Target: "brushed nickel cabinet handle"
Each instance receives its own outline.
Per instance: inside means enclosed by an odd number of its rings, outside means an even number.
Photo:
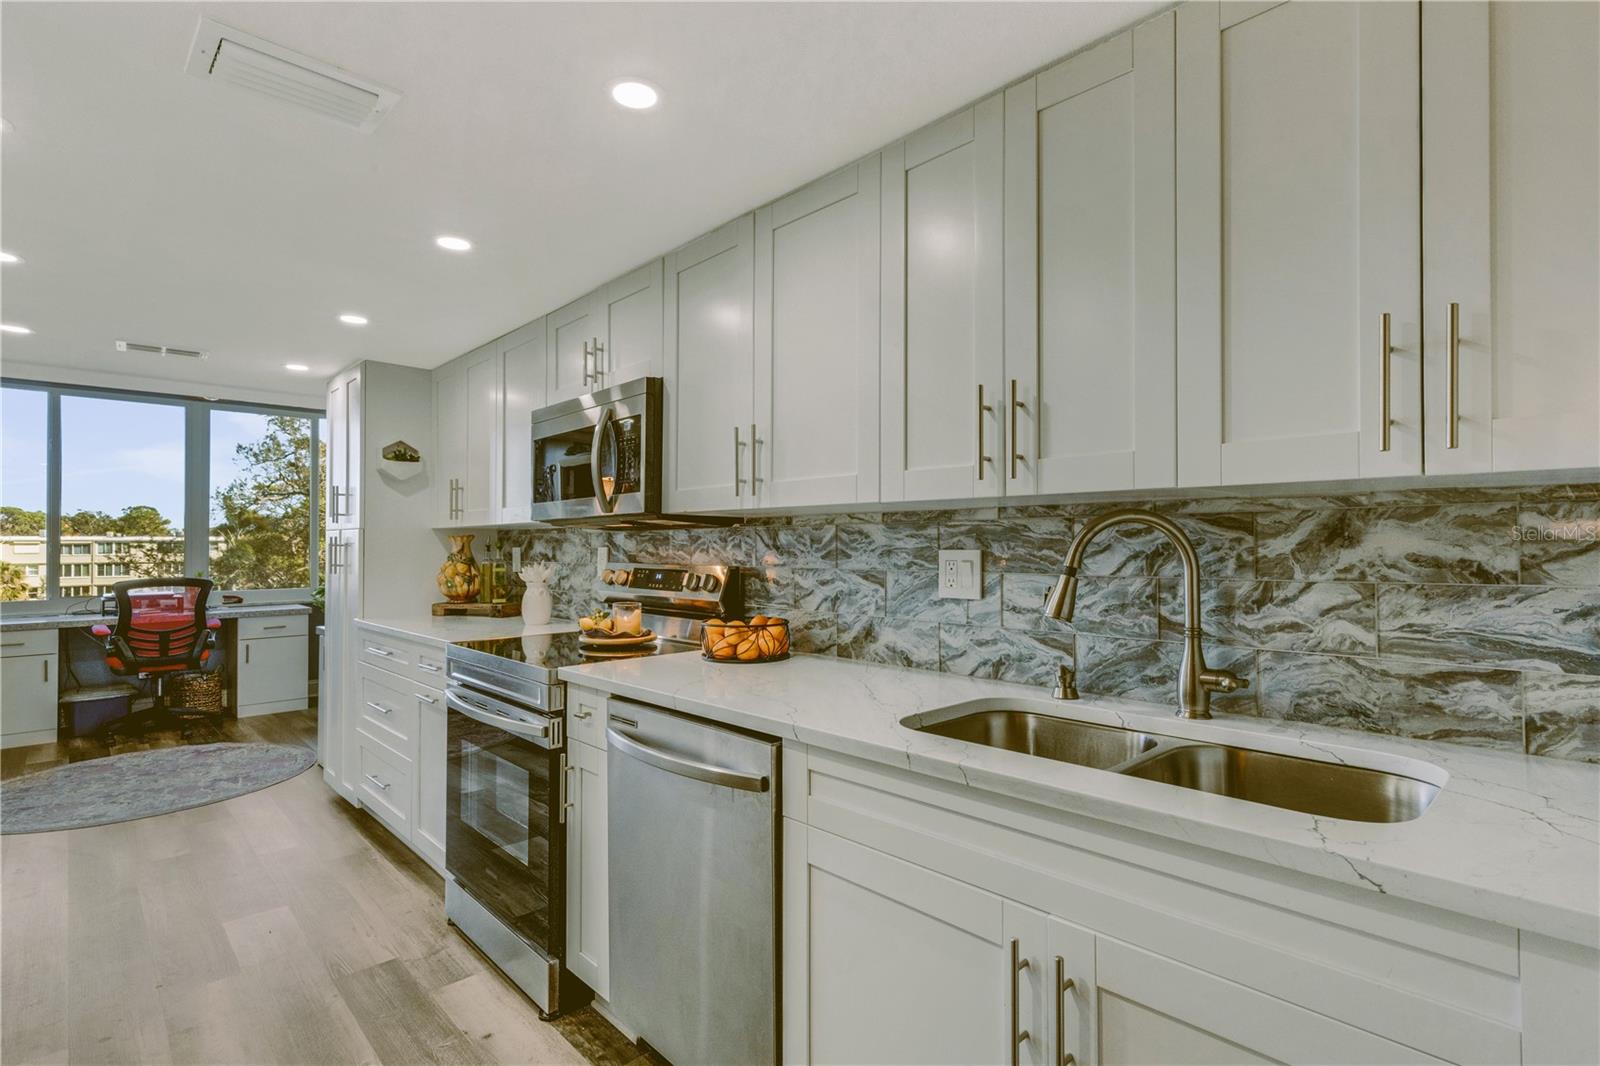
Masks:
[[[1018,379],[1012,378],[1010,384],[1010,428],[1009,441],[1011,453],[1010,462],[1010,477],[1013,481],[1018,478],[1017,463],[1026,459],[1019,449],[1017,433],[1017,411],[1026,406],[1018,397]]]
[[[1460,304],[1452,301],[1448,306],[1447,345],[1448,369],[1447,418],[1447,448],[1456,449],[1459,445],[1459,388]]]
[[[373,701],[366,701],[366,706],[387,716],[391,714],[393,710]]]
[[[436,705],[438,701],[437,698],[426,695],[422,693],[414,693],[414,696],[419,700],[427,703]]]
[[[418,669],[431,673],[440,673],[440,667],[438,666],[423,662],[418,662],[417,665]]]
[[[759,481],[758,472],[757,446],[758,442],[757,433],[757,425],[753,422],[750,427],[750,447],[752,460],[751,464],[752,476],[750,480],[752,488],[752,497],[757,494],[757,485]]]
[[[50,679],[49,666],[50,661],[48,657],[42,659],[42,675],[44,683],[48,683]]]
[[[245,663],[249,664],[251,660],[251,650],[252,646],[250,642],[246,641],[245,644]]]
[[[380,789],[386,791],[391,787],[390,784],[383,781],[375,775],[369,773],[364,775],[366,779],[375,785]]]
[[[1020,1066],[1020,1044],[1030,1039],[1030,1033],[1020,1028],[1020,974],[1029,967],[1029,960],[1020,957],[1020,947],[1018,938],[1010,938],[1010,983],[1011,1066]]]
[[[1058,955],[1054,957],[1056,1009],[1055,1044],[1056,1066],[1075,1066],[1075,1057],[1066,1051],[1064,998],[1074,987],[1074,982],[1065,976],[1065,962],[1062,956]]]
[[[368,645],[365,650],[370,654],[386,658],[393,657],[394,653],[392,651]]]
[[[741,443],[739,426],[735,425],[733,429],[733,440],[734,446],[733,450],[735,475],[734,480],[734,490],[736,498],[741,496],[743,480],[741,476],[740,451]]]
[[[598,338],[593,338],[592,347],[594,366],[593,378],[596,385],[602,384],[602,376],[606,372],[602,370],[602,354],[605,350],[605,345],[600,342]]]
[[[574,717],[579,720],[588,720],[592,715],[592,711],[587,709],[580,709],[574,712]]]
[[[589,386],[591,378],[590,361],[591,357],[590,342],[585,340],[582,347],[583,369],[583,386]]]
[[[985,452],[984,423],[984,414],[993,410],[993,405],[984,403],[984,385],[980,382],[977,386],[977,480],[981,481],[985,480],[985,466],[992,460]]]
[[[1391,445],[1391,354],[1393,349],[1391,339],[1391,313],[1385,312],[1381,315],[1380,336],[1381,380],[1380,413],[1380,452],[1389,452]]]

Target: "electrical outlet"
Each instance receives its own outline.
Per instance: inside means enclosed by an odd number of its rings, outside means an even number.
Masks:
[[[940,550],[939,555],[939,565],[938,598],[981,599],[983,583],[981,550]]]

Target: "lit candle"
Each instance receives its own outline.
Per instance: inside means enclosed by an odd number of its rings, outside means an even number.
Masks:
[[[612,604],[612,631],[619,635],[637,635],[641,632],[642,616],[642,607],[639,601],[617,601]]]

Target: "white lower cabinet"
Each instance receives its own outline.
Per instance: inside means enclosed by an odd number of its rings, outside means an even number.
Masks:
[[[0,661],[0,748],[49,742],[56,740],[58,655],[53,652],[47,654],[6,654]],[[57,636],[56,631],[50,629],[48,636],[53,647]],[[22,634],[17,639],[17,644],[23,644],[22,636],[33,638],[34,634]]]
[[[304,633],[304,619],[297,619],[301,632],[296,635],[245,638],[242,631],[236,643],[235,682],[235,711],[238,718],[306,708],[308,701],[308,639]]]
[[[609,957],[607,756],[604,750],[576,740],[567,747],[567,868],[566,962],[569,969],[603,999],[609,999]]]
[[[1542,969],[1525,959],[1517,930],[1097,822],[838,756],[784,749],[783,1059],[791,1063],[1066,1063],[1138,1066],[1257,1063],[1503,1063],[1523,1061],[1524,1046],[1578,1047],[1572,1032],[1524,1032],[1528,997],[1547,998],[1595,976],[1595,953],[1575,948]]]
[[[416,817],[412,846],[437,869],[443,871],[445,862],[447,759],[447,734],[446,711],[442,692],[420,688],[413,694],[418,706]]]
[[[447,721],[444,693],[436,686],[441,655],[436,645],[396,638],[390,633],[357,626],[353,633],[358,662],[353,696],[341,710],[355,754],[351,776],[351,798],[370,812],[441,873],[445,866],[447,762]]]
[[[1044,915],[971,886],[821,831],[803,829],[807,854],[803,885],[787,886],[805,901],[809,974],[805,995],[810,1013],[801,1019],[785,1011],[787,1025],[803,1024],[809,1029],[809,1061],[819,1063],[982,1063],[1008,1061],[1015,1040],[1023,1063],[1047,1063],[1042,1051],[1048,1037],[1037,956],[1024,967],[1012,968],[1012,941],[1044,948]]]

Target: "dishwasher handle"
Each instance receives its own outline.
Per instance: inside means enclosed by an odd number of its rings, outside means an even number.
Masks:
[[[608,727],[607,734],[609,742],[620,752],[647,764],[682,777],[751,792],[767,792],[771,786],[769,777],[729,769],[676,756],[645,744],[633,736]]]

